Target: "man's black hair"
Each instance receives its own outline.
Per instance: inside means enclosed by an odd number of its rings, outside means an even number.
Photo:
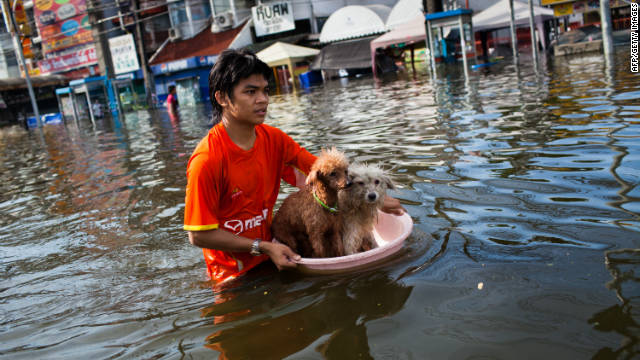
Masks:
[[[228,96],[231,101],[233,101],[233,90],[240,81],[256,74],[264,75],[265,80],[269,81],[272,72],[268,65],[262,61],[251,51],[245,50],[225,49],[219,56],[215,64],[212,68],[209,74],[209,90],[210,100],[213,107],[213,113],[212,118],[214,125],[220,121],[222,114],[222,107],[215,98],[215,92],[218,91]]]
[[[175,85],[170,85],[168,88],[168,92],[170,93],[176,88]]]

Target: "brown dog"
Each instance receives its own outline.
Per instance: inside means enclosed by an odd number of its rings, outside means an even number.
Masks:
[[[382,208],[387,189],[396,189],[389,176],[379,166],[362,164],[354,164],[349,167],[349,186],[339,192],[339,206],[343,214],[344,225],[343,232],[343,243],[346,256],[359,252],[369,250],[376,247],[372,233],[377,216],[378,209]]]
[[[338,191],[346,187],[348,180],[348,160],[342,152],[333,148],[329,150],[324,150],[313,165],[306,181],[307,186],[286,198],[275,215],[272,224],[272,234],[279,241],[287,245],[303,257],[329,257],[344,256],[342,237],[343,222],[341,212],[336,208],[338,203]]]

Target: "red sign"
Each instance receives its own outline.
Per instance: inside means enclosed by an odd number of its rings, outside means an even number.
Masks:
[[[95,45],[87,48],[61,56],[50,59],[42,60],[38,62],[38,66],[42,75],[70,70],[79,67],[97,63],[97,59]]]
[[[42,48],[44,53],[48,53],[58,51],[69,47],[91,42],[93,41],[87,15],[86,0],[34,0],[34,16],[42,37]]]

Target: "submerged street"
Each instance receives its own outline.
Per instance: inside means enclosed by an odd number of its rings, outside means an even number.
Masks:
[[[313,153],[335,144],[353,160],[378,163],[390,172],[399,188],[391,194],[400,199],[416,224],[402,255],[380,267],[350,275],[307,277],[293,273],[279,273],[268,263],[225,287],[211,290],[200,249],[190,245],[182,226],[187,162],[197,143],[209,129],[211,106],[180,106],[180,119],[170,119],[165,109],[127,113],[123,118],[60,124],[27,131],[17,126],[0,128],[0,336],[0,359],[58,358],[213,358],[223,353],[228,359],[337,358],[465,359],[470,358],[570,358],[629,359],[640,355],[638,266],[640,258],[640,76],[629,72],[628,47],[622,46],[610,67],[601,53],[542,60],[537,74],[531,62],[523,58],[517,68],[507,60],[465,79],[460,67],[451,66],[434,81],[421,63],[417,75],[402,73],[377,82],[371,77],[334,80],[304,93],[272,96],[266,123],[281,128]],[[280,201],[294,189],[282,188]]]

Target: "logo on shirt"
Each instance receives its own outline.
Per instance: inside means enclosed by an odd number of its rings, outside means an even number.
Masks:
[[[245,220],[234,219],[225,221],[224,226],[227,229],[237,235],[245,231],[261,226],[263,221],[266,221],[268,213],[268,209],[263,209],[262,214],[253,217]]]
[[[224,223],[224,227],[230,230],[236,234],[242,233],[243,229],[243,221],[241,220],[229,220]]]
[[[231,199],[234,199],[239,196],[243,194],[243,191],[236,187],[237,188],[234,188],[231,194]]]

